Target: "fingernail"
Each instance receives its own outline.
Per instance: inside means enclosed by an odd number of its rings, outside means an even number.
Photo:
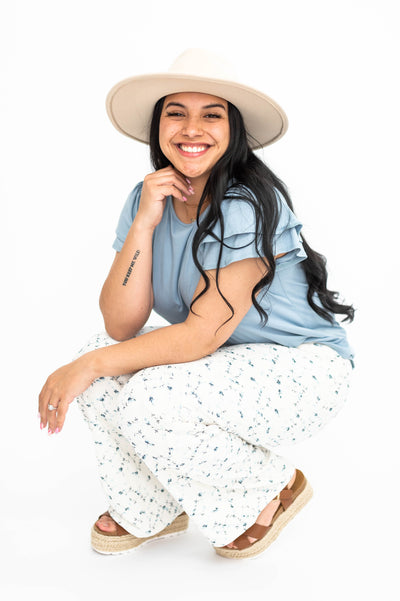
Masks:
[[[187,201],[187,198],[184,196],[182,197],[184,201]]]
[[[48,431],[49,436],[50,435],[54,433],[53,432],[50,428]]]
[[[59,433],[60,432],[60,428],[58,426],[55,431],[55,433]]]
[[[37,416],[40,420],[41,415],[40,417],[40,412],[38,412]]]
[[[193,194],[194,194],[194,190],[191,186],[188,188],[190,193]]]
[[[43,423],[42,424],[41,422],[40,427],[41,430],[45,427]]]
[[[191,184],[191,181],[187,178],[185,178],[188,183]]]

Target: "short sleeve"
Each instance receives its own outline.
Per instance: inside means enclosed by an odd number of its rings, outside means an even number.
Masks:
[[[255,240],[255,218],[253,208],[247,201],[234,198],[227,198],[222,202],[221,209],[224,220],[224,235],[220,266],[222,268],[233,262],[248,258],[252,258],[259,257],[256,247]],[[216,269],[221,246],[220,242],[221,234],[221,228],[220,223],[217,223],[213,230],[215,237],[209,233],[200,244],[198,252],[198,258],[204,270]]]
[[[276,271],[281,270],[307,259],[307,255],[304,249],[300,234],[303,225],[288,206],[285,199],[281,193],[275,189],[275,192],[278,200],[280,211],[280,216],[274,239],[273,251],[275,256],[285,252],[285,255],[276,260]]]
[[[253,207],[249,202],[239,197],[231,197],[224,200],[221,206],[224,219],[224,244],[222,248],[220,267],[224,267],[233,262],[248,258],[255,258],[262,255],[260,235],[256,237],[255,216]],[[282,257],[276,260],[276,271],[284,269],[307,258],[300,236],[302,224],[288,206],[283,196],[275,189],[280,217],[273,241],[273,250],[274,256],[283,253],[287,253]],[[213,230],[215,237],[209,233],[200,244],[198,256],[204,270],[216,269],[221,246],[219,240],[221,236],[221,230],[219,222]],[[261,252],[257,253],[257,244]]]
[[[116,237],[112,246],[117,252],[120,252],[125,241],[127,235],[138,210],[142,190],[143,182],[139,182],[129,195],[121,212],[116,230]]]

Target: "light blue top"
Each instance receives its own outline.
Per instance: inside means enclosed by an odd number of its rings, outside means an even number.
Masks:
[[[274,242],[274,256],[284,252],[288,254],[276,260],[276,272],[267,294],[260,293],[257,299],[268,315],[268,322],[263,328],[257,311],[253,305],[229,338],[227,344],[263,342],[295,347],[307,342],[327,344],[343,357],[352,360],[355,355],[348,343],[345,330],[336,320],[333,325],[318,315],[309,305],[307,299],[308,284],[300,262],[308,257],[298,234],[303,226],[288,206],[283,196],[275,189],[281,212]],[[197,226],[196,222],[187,224],[180,221],[175,212],[171,197],[168,197],[161,222],[155,229],[153,237],[153,274],[154,310],[171,324],[183,322],[186,318],[200,275],[192,257],[192,242]],[[242,259],[258,256],[254,240],[255,224],[254,211],[249,203],[240,198],[239,192],[237,198],[225,199],[222,204],[225,227],[224,240],[231,248],[223,247],[221,267]],[[123,208],[116,231],[117,236],[113,244],[115,250],[120,251],[138,209],[143,181],[131,191]],[[208,235],[199,246],[198,257],[203,269],[216,269],[220,243]],[[219,237],[220,231],[218,224],[213,230]],[[314,299],[315,303],[322,306],[316,293]],[[200,215],[200,221],[206,213],[207,209]]]

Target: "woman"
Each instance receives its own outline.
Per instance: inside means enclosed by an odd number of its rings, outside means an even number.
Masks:
[[[287,119],[281,108],[267,96],[234,80],[221,60],[201,50],[189,50],[178,59],[167,74],[133,77],[114,86],[107,99],[108,114],[116,127],[128,136],[149,143],[154,171],[132,190],[121,213],[114,247],[117,253],[99,299],[107,333],[92,338],[74,361],[50,375],[39,396],[40,425],[57,434],[62,429],[69,404],[75,397],[92,432],[102,484],[109,499],[109,508],[92,527],[92,547],[103,554],[128,551],[151,539],[184,531],[191,517],[220,555],[233,558],[254,557],[264,550],[313,495],[306,477],[271,449],[279,445],[298,442],[320,430],[340,409],[346,399],[354,359],[345,332],[333,316],[340,313],[352,321],[354,308],[337,302],[337,294],[326,289],[325,259],[306,244],[285,186],[251,151],[279,139],[287,129]],[[144,328],[152,309],[167,319],[171,326]]]

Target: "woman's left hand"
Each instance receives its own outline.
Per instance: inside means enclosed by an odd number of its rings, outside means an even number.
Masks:
[[[87,355],[83,355],[76,360],[58,369],[49,376],[39,395],[39,408],[41,429],[48,425],[48,433],[58,433],[62,429],[70,403],[79,395],[86,390],[96,377],[97,377],[87,359]],[[51,405],[57,409],[53,410],[48,409],[48,405]]]

